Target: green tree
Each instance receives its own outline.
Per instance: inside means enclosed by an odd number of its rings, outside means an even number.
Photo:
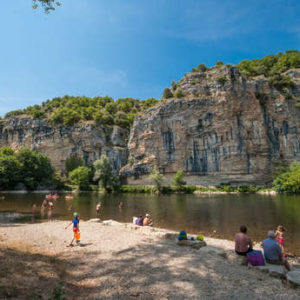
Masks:
[[[154,166],[152,169],[150,174],[149,177],[153,182],[157,191],[160,192],[161,190],[162,185],[164,180],[164,178],[163,174],[160,173],[157,166]]]
[[[225,64],[221,61],[217,61],[216,64],[217,67],[219,68],[223,66]]]
[[[173,94],[169,88],[165,88],[163,92],[162,99],[166,99],[174,97],[173,96]]]
[[[90,171],[90,169],[89,168],[84,166],[80,166],[69,173],[69,177],[74,184],[78,185],[80,191],[81,190],[90,190],[89,181],[88,182]]]
[[[206,65],[202,63],[197,66],[197,70],[201,72],[205,72],[207,69]]]
[[[69,173],[80,166],[84,166],[82,165],[84,164],[82,158],[75,154],[71,154],[67,159],[65,162],[65,168],[67,172],[68,173]]]
[[[296,193],[300,193],[300,163],[296,161],[293,161],[287,170],[283,171],[277,176],[273,182],[273,187],[279,192]]]
[[[93,165],[95,170],[94,177],[94,181],[95,181],[102,184],[101,185],[106,191],[110,191],[111,188],[115,189],[118,185],[118,180],[116,176],[114,175],[111,163],[110,164],[109,158],[105,155],[101,155],[100,159],[95,161]]]
[[[47,185],[52,182],[55,171],[51,164],[50,158],[43,154],[32,151],[27,148],[21,148],[16,154],[17,159],[20,164],[20,174],[21,182],[25,184],[28,189],[33,190],[39,185]]]
[[[179,170],[174,176],[173,178],[172,185],[173,186],[177,189],[181,189],[185,184],[186,186],[186,182],[183,179],[183,170]]]
[[[20,177],[20,164],[16,157],[14,151],[10,148],[6,148],[6,147],[0,149],[0,186],[2,190],[6,190],[5,189],[9,190],[14,188],[21,178]]]
[[[280,91],[284,91],[286,89],[293,88],[295,87],[295,83],[293,82],[289,76],[280,74],[275,74],[271,76],[270,76],[268,80],[269,84],[273,87]]]

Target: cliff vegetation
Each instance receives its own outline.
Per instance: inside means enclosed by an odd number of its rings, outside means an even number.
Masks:
[[[136,114],[158,103],[158,100],[152,98],[145,100],[141,100],[130,98],[122,98],[115,101],[110,97],[96,97],[92,98],[83,96],[67,96],[57,97],[51,100],[48,100],[39,105],[30,106],[26,108],[8,112],[5,117],[14,117],[25,114],[31,116],[35,119],[47,119],[51,121],[53,125],[58,125],[71,126],[83,121],[95,121],[97,125],[117,125],[123,128],[130,128]]]

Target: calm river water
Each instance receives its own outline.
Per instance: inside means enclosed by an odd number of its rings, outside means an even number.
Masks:
[[[98,202],[102,202],[101,219],[113,219],[123,222],[132,222],[132,216],[137,216],[141,214],[150,213],[156,226],[171,229],[178,231],[183,229],[191,233],[200,233],[226,239],[233,239],[241,224],[247,225],[249,234],[254,241],[260,241],[264,239],[268,230],[275,229],[277,225],[283,224],[288,230],[286,234],[286,247],[290,252],[300,255],[300,196],[277,195],[273,196],[251,194],[203,195],[153,195],[137,194],[105,195],[94,193],[82,193],[74,196],[74,200],[64,200],[65,193],[54,204],[53,219],[67,220],[72,218],[71,204],[74,211],[80,212],[80,218],[85,220],[97,217],[95,207]],[[45,195],[41,193],[29,193],[25,194],[11,193],[3,194],[6,200],[0,200],[0,222],[5,221],[7,216],[12,215],[11,213],[20,213],[19,222],[33,222],[48,221],[47,214],[43,217],[39,215],[33,219],[31,209],[33,204],[38,205],[38,212]],[[119,210],[119,201],[123,202],[123,208]]]

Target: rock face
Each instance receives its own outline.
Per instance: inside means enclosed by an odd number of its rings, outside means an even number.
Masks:
[[[65,162],[70,155],[75,154],[82,158],[86,166],[102,156],[100,154],[105,154],[109,157],[115,172],[118,172],[120,168],[127,163],[127,142],[129,131],[116,126],[110,127],[100,127],[96,126],[92,123],[83,123],[73,127],[53,127],[48,122],[43,120],[33,119],[27,116],[22,116],[15,118],[11,118],[5,119],[0,125],[0,147],[7,146],[17,149],[21,147],[27,147],[38,151],[47,155],[51,158],[53,166],[64,173],[65,167]]]
[[[251,80],[247,80],[241,76],[237,68],[224,66],[220,68],[216,67],[202,73],[198,72],[186,74],[178,85],[185,95],[182,99],[163,100],[157,105],[135,119],[130,135],[128,146],[129,154],[129,162],[121,171],[122,176],[127,179],[128,184],[149,184],[148,174],[153,165],[158,165],[159,169],[165,176],[165,182],[170,184],[173,176],[178,170],[184,170],[186,183],[198,185],[215,185],[225,183],[245,185],[253,184],[262,185],[270,182],[272,175],[277,164],[289,163],[294,160],[300,160],[300,110],[297,104],[300,99],[300,69],[292,70],[286,72],[296,84],[295,88],[281,92],[270,86],[267,79],[261,76]]]

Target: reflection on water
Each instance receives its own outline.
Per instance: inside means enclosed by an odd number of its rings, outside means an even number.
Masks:
[[[273,196],[244,194],[244,195],[163,195],[144,195],[138,194],[106,195],[94,193],[84,193],[77,195],[71,200],[65,200],[64,196],[53,202],[53,210],[46,209],[41,214],[40,209],[45,195],[33,193],[31,194],[5,194],[5,200],[0,200],[0,212],[19,212],[25,216],[21,221],[34,222],[51,219],[71,219],[74,211],[80,212],[80,218],[85,220],[97,217],[96,207],[99,202],[101,203],[100,216],[102,220],[113,219],[123,222],[131,222],[133,217],[141,214],[150,213],[155,223],[155,226],[173,229],[178,231],[184,229],[191,233],[211,234],[215,231],[214,236],[232,240],[240,225],[244,224],[248,226],[249,234],[254,241],[260,241],[265,238],[267,231],[276,227],[281,224],[287,228],[286,238],[287,250],[300,255],[300,196],[293,196],[281,195]],[[33,214],[34,203],[37,208]]]

